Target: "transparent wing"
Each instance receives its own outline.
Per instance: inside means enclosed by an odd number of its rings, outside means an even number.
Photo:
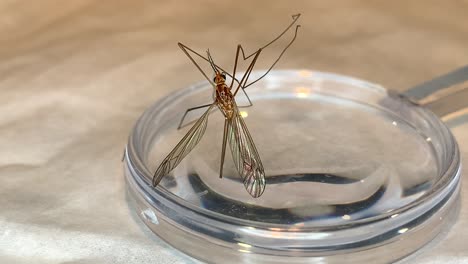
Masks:
[[[242,179],[246,189],[252,197],[256,198],[262,195],[265,189],[266,182],[265,181],[265,174],[263,166],[256,148],[249,132],[242,117],[240,115],[237,106],[235,106],[235,110],[233,118],[230,121],[228,127],[228,139],[235,165]]]
[[[154,175],[153,180],[153,186],[157,186],[163,177],[171,171],[190,153],[201,139],[205,131],[207,126],[209,113],[215,104],[212,104],[205,112],[197,121],[188,132],[176,146],[167,156],[162,162],[157,169]]]

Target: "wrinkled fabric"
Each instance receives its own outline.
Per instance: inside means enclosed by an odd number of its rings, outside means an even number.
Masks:
[[[289,23],[291,14],[302,12],[301,27],[297,40],[276,68],[304,68],[355,76],[399,91],[468,63],[468,1],[413,1],[409,2],[387,1],[342,1],[333,3],[325,1],[274,2],[268,1],[205,1],[189,2],[167,1],[45,1],[7,0],[0,3],[0,263],[199,263],[165,243],[151,233],[131,210],[126,199],[121,157],[130,129],[138,117],[150,103],[203,78],[176,45],[179,41],[199,51],[210,49],[220,64],[231,65],[237,44],[242,43],[247,51],[252,51],[269,41]],[[468,237],[468,185],[463,184],[460,214],[452,229],[439,239],[410,258],[410,263],[468,263],[468,246],[464,240]],[[468,124],[458,124],[453,130],[460,143],[464,163],[468,165]],[[259,68],[269,65],[267,60],[259,62]],[[277,54],[281,47],[272,47],[272,54]]]

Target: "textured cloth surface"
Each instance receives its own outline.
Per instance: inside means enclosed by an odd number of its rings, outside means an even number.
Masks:
[[[125,188],[120,160],[129,131],[140,114],[154,101],[175,90],[200,80],[201,76],[176,45],[178,40],[198,50],[211,49],[221,64],[231,64],[238,42],[250,52],[268,41],[290,21],[290,14],[302,12],[300,36],[277,68],[304,68],[355,76],[399,91],[468,63],[468,1],[336,1],[280,1],[197,1],[69,1],[47,0],[39,1],[8,0],[0,2],[0,154],[0,263],[199,263],[180,253],[154,236],[130,210],[125,195]],[[468,263],[468,186],[464,183],[459,219],[448,233],[410,258],[410,263]],[[468,163],[468,123],[452,128],[461,146],[464,165]]]

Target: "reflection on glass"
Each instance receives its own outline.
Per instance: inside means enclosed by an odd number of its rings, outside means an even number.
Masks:
[[[248,117],[248,112],[246,111],[240,111],[241,118],[242,116],[245,120],[246,117]]]
[[[309,97],[307,96],[311,93],[311,89],[306,87],[296,87],[295,90],[296,97],[300,98],[304,98]]]
[[[408,231],[410,229],[408,228],[403,228],[399,230],[398,229],[398,233],[402,234]]]
[[[298,75],[301,77],[308,77],[312,76],[312,72],[307,70],[300,70],[299,72],[298,70]]]

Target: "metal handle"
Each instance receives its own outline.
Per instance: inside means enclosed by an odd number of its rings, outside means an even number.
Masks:
[[[436,114],[441,117],[451,113],[453,113],[464,108],[468,107],[468,65],[463,67],[462,67],[443,75],[413,87],[402,93],[412,101],[420,105],[422,105],[432,110]]]

